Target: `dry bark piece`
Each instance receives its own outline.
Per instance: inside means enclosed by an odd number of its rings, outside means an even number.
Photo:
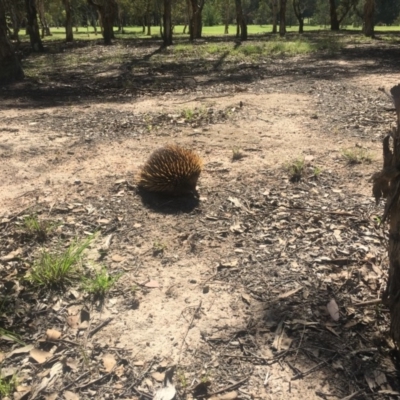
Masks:
[[[30,352],[30,357],[34,359],[37,363],[41,364],[45,362],[45,361],[53,356],[52,353],[47,352],[39,349],[32,349]]]
[[[335,300],[333,299],[331,299],[329,303],[327,305],[327,309],[331,317],[334,321],[338,321],[340,317],[340,314],[338,306]]]
[[[53,340],[55,341],[59,339],[60,338],[62,334],[57,330],[52,329],[48,329],[46,332],[46,336],[47,340]]]
[[[63,394],[65,400],[79,400],[79,395],[73,392],[69,391],[65,391]]]
[[[111,372],[115,366],[117,362],[112,354],[107,354],[103,356],[103,362],[106,372]]]

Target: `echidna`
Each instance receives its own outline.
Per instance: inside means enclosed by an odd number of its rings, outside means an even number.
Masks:
[[[195,194],[196,185],[202,169],[202,160],[196,153],[190,150],[182,148],[176,145],[168,145],[153,152],[147,162],[142,169],[140,174],[139,187],[149,191],[163,193],[177,196],[190,193]]]

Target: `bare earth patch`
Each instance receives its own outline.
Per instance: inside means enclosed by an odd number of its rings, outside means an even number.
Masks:
[[[174,381],[181,399],[213,398],[268,399],[304,399],[387,398],[398,393],[396,354],[389,338],[387,310],[375,302],[384,288],[387,268],[385,231],[378,224],[383,208],[374,204],[369,178],[381,165],[381,141],[395,119],[389,101],[377,88],[397,83],[395,66],[389,76],[379,63],[366,63],[348,49],[332,59],[280,59],[261,64],[250,82],[234,81],[162,90],[151,96],[120,88],[98,90],[119,99],[75,99],[71,93],[68,102],[51,104],[20,96],[21,87],[10,88],[0,102],[0,227],[0,268],[2,299],[0,326],[18,335],[22,342],[4,341],[0,347],[0,361],[10,377],[15,373],[19,382],[13,398],[57,398],[56,392],[68,399],[152,398],[168,367],[176,365]],[[38,291],[21,279],[31,268],[41,249],[56,247],[97,231],[96,238],[88,250],[85,264],[105,265],[111,275],[123,273],[102,303],[92,299],[76,285],[63,291]],[[199,199],[172,199],[141,195],[135,186],[139,169],[153,150],[171,142],[194,149],[203,157],[205,166],[198,185]],[[20,234],[23,217],[32,213],[57,222],[57,228],[42,245]],[[343,154],[347,149],[369,155],[361,164],[349,165]],[[118,67],[98,73],[97,79],[118,79]],[[302,168],[300,180],[292,179],[290,168],[298,160]],[[48,328],[61,332],[61,339],[49,339]],[[43,360],[26,344],[48,353]],[[195,83],[213,78],[194,74]],[[233,160],[234,152],[241,152],[240,160]]]

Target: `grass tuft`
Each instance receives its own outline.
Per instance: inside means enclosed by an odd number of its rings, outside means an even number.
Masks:
[[[298,158],[290,162],[286,167],[287,171],[292,182],[296,182],[300,181],[304,173],[305,169],[305,162],[304,158]]]
[[[3,377],[0,369],[0,398],[4,398],[9,397],[10,399],[12,395],[16,388],[17,384],[17,379],[15,375],[11,376],[13,377],[7,378]]]
[[[373,159],[372,155],[364,149],[360,148],[356,148],[352,149],[343,149],[342,154],[345,159],[349,165],[352,165],[366,163],[370,163],[374,160]]]
[[[71,244],[66,251],[59,253],[55,253],[43,250],[39,258],[34,264],[29,273],[27,278],[33,285],[41,287],[61,287],[71,283],[79,277],[80,264],[81,262],[84,250],[92,243],[93,236],[89,236],[88,238],[81,242],[76,241]]]
[[[96,272],[94,276],[89,278],[85,277],[82,281],[82,286],[83,290],[95,297],[105,297],[105,296],[115,284],[122,275],[123,273],[112,276],[109,275],[105,267],[102,267],[101,271]]]
[[[244,158],[244,155],[240,148],[236,148],[232,149],[232,162],[240,160],[240,159]]]
[[[33,214],[33,215],[26,216],[23,220],[22,226],[22,230],[25,235],[29,237],[35,238],[39,241],[45,241],[52,232],[58,225],[48,220],[39,220],[37,215]]]

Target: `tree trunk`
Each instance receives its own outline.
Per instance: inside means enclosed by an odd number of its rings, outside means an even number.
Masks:
[[[272,33],[277,33],[277,22],[278,4],[278,0],[273,0],[272,3],[272,17],[273,19],[272,24],[273,28],[272,29]]]
[[[365,36],[370,37],[374,37],[374,18],[375,4],[374,0],[365,0],[364,9],[364,25],[363,29]]]
[[[38,11],[39,18],[42,28],[42,38],[44,38],[46,36],[52,36],[45,16],[44,1],[45,0],[36,0],[36,3]]]
[[[285,36],[286,32],[286,0],[280,0],[280,4],[279,17],[280,21],[279,22],[279,34],[281,37]]]
[[[16,42],[20,43],[19,36],[19,32],[21,24],[21,20],[18,16],[19,13],[16,5],[15,2],[11,2],[10,7],[10,15],[13,29],[12,38],[12,39],[18,41]]]
[[[224,34],[229,34],[229,30],[230,12],[230,4],[229,0],[225,0],[226,4],[225,2],[225,23]]]
[[[146,16],[147,30],[147,35],[150,36],[151,36],[151,23],[150,12],[147,12]]]
[[[7,26],[5,12],[5,7],[3,1],[4,0],[0,0],[0,84],[4,84],[9,83],[15,80],[21,80],[24,78],[24,74],[21,65],[7,36]]]
[[[97,8],[101,20],[102,28],[102,32],[104,40],[104,45],[110,45],[111,41],[114,37],[114,30],[113,30],[115,18],[117,17],[118,6],[115,0],[107,0],[102,4],[95,3],[93,0],[88,0],[89,4]]]
[[[303,32],[304,26],[304,22],[303,11],[300,6],[299,0],[293,0],[293,7],[294,13],[299,23],[299,34],[302,34]]]
[[[27,29],[29,33],[31,46],[35,52],[43,52],[44,50],[41,39],[37,19],[37,12],[36,7],[35,0],[25,0],[26,9],[27,13]]]
[[[247,25],[245,16],[243,13],[242,3],[241,0],[235,0],[236,11],[237,19],[237,24],[239,28],[240,26],[240,37],[242,41],[243,41],[247,40],[248,36],[247,29]]]
[[[301,17],[299,20],[299,34],[302,34],[304,31],[304,18]]]
[[[204,0],[199,0],[200,1],[198,4],[198,0],[191,0],[189,2],[190,5],[189,24],[190,41],[201,38],[202,32],[202,11],[204,4]]]
[[[66,42],[73,42],[73,33],[72,14],[72,9],[71,5],[70,0],[63,0],[64,5],[66,14],[66,26],[65,24],[66,32]]]
[[[145,34],[146,30],[146,21],[144,16],[142,19],[142,34]]]
[[[172,6],[172,1],[170,0],[164,0],[164,4],[163,23],[163,42],[164,46],[168,46],[172,45],[172,10],[171,12]]]
[[[397,116],[397,130],[395,127],[392,134],[385,137],[383,141],[383,169],[379,172],[373,175],[373,193],[377,202],[382,198],[386,198],[386,202],[384,214],[381,220],[381,225],[389,218],[389,246],[388,250],[389,262],[389,269],[387,285],[382,297],[383,303],[389,307],[391,320],[391,334],[396,346],[400,347],[400,243],[400,171],[399,167],[400,163],[400,84],[391,89],[391,94],[394,100]],[[390,141],[392,141],[392,150],[390,147]]]
[[[340,27],[340,23],[338,19],[336,8],[335,0],[329,0],[330,8],[330,18],[331,30],[334,31],[338,31]]]

